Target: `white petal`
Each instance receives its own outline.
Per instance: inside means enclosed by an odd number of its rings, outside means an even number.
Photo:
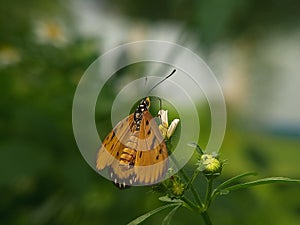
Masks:
[[[168,127],[168,111],[166,110],[159,110],[158,114],[160,115],[161,120],[162,124],[164,127]]]
[[[179,122],[179,119],[174,119],[171,123],[170,127],[168,128],[167,135],[168,140],[173,134]]]

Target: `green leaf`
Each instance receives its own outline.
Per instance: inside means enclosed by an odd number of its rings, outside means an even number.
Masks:
[[[166,195],[166,196],[159,197],[159,200],[163,202],[174,203],[183,203],[183,201],[179,199],[173,198],[175,199],[172,199]]]
[[[171,220],[178,208],[182,206],[180,205],[182,204],[178,205],[172,209],[164,219],[162,223],[162,225],[170,225]]]
[[[205,154],[204,153],[203,151],[197,143],[191,142],[193,143],[189,143],[188,146],[196,148],[197,152],[201,155]]]
[[[216,189],[217,190],[215,191],[220,190],[225,187],[232,183],[237,181],[247,176],[253,176],[258,174],[254,172],[247,172],[242,174],[241,174],[231,178],[219,185]]]
[[[229,194],[229,191],[225,189],[225,187],[232,183],[237,181],[244,177],[256,175],[258,173],[252,172],[247,172],[233,177],[220,184],[217,188],[216,187],[212,193],[210,201],[213,201],[219,194],[224,195]]]
[[[183,203],[174,203],[172,204],[168,204],[161,207],[155,209],[139,217],[127,224],[128,225],[135,225],[140,224],[140,223],[148,218],[154,214],[159,212],[167,208],[180,205]]]
[[[222,189],[221,192],[229,192],[235,190],[237,190],[254,186],[262,185],[267,184],[282,182],[289,182],[300,183],[300,180],[288,178],[282,177],[268,177],[270,178],[265,178],[253,181],[240,184],[235,185]]]

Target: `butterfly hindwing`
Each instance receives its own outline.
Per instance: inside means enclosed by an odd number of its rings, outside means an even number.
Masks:
[[[135,168],[136,178],[139,183],[144,184],[152,184],[156,182],[161,178],[162,178],[166,171],[168,166],[167,160],[168,156],[167,148],[161,133],[156,122],[152,116],[149,111],[143,111],[143,118],[141,122],[141,126],[139,134],[135,164]]]
[[[108,167],[109,177],[116,183],[122,184],[125,182],[126,184],[126,179],[133,176],[133,169],[129,169],[125,170],[119,165],[120,157],[122,153],[126,143],[132,133],[131,128],[132,130],[133,124],[133,113],[118,123],[103,141],[102,145],[98,152],[96,164],[96,169],[101,170]]]

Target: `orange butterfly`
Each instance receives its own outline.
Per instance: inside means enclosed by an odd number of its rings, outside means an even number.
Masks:
[[[140,103],[134,112],[117,124],[104,140],[97,154],[96,167],[99,171],[105,168],[108,168],[109,178],[120,188],[124,188],[127,186],[135,184],[138,185],[148,185],[157,183],[163,178],[167,171],[168,167],[168,151],[163,137],[155,120],[149,111],[150,101],[149,97],[145,97]],[[175,71],[174,69],[173,72],[152,88],[151,90],[163,81],[172,75]]]

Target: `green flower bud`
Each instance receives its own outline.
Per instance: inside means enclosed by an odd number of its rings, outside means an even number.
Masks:
[[[185,189],[185,185],[181,180],[179,176],[175,174],[176,175],[173,175],[168,179],[164,181],[163,182],[164,186],[168,191],[168,196],[173,199],[173,198],[177,198],[181,197],[184,193]]]
[[[209,154],[203,154],[197,164],[198,166],[198,170],[202,171],[207,178],[209,178],[213,176],[219,176],[222,170],[223,163],[219,161],[218,157],[217,155]]]
[[[180,182],[174,181],[173,183],[172,190],[172,194],[176,197],[182,196],[184,192],[185,188],[185,185],[179,181]]]

